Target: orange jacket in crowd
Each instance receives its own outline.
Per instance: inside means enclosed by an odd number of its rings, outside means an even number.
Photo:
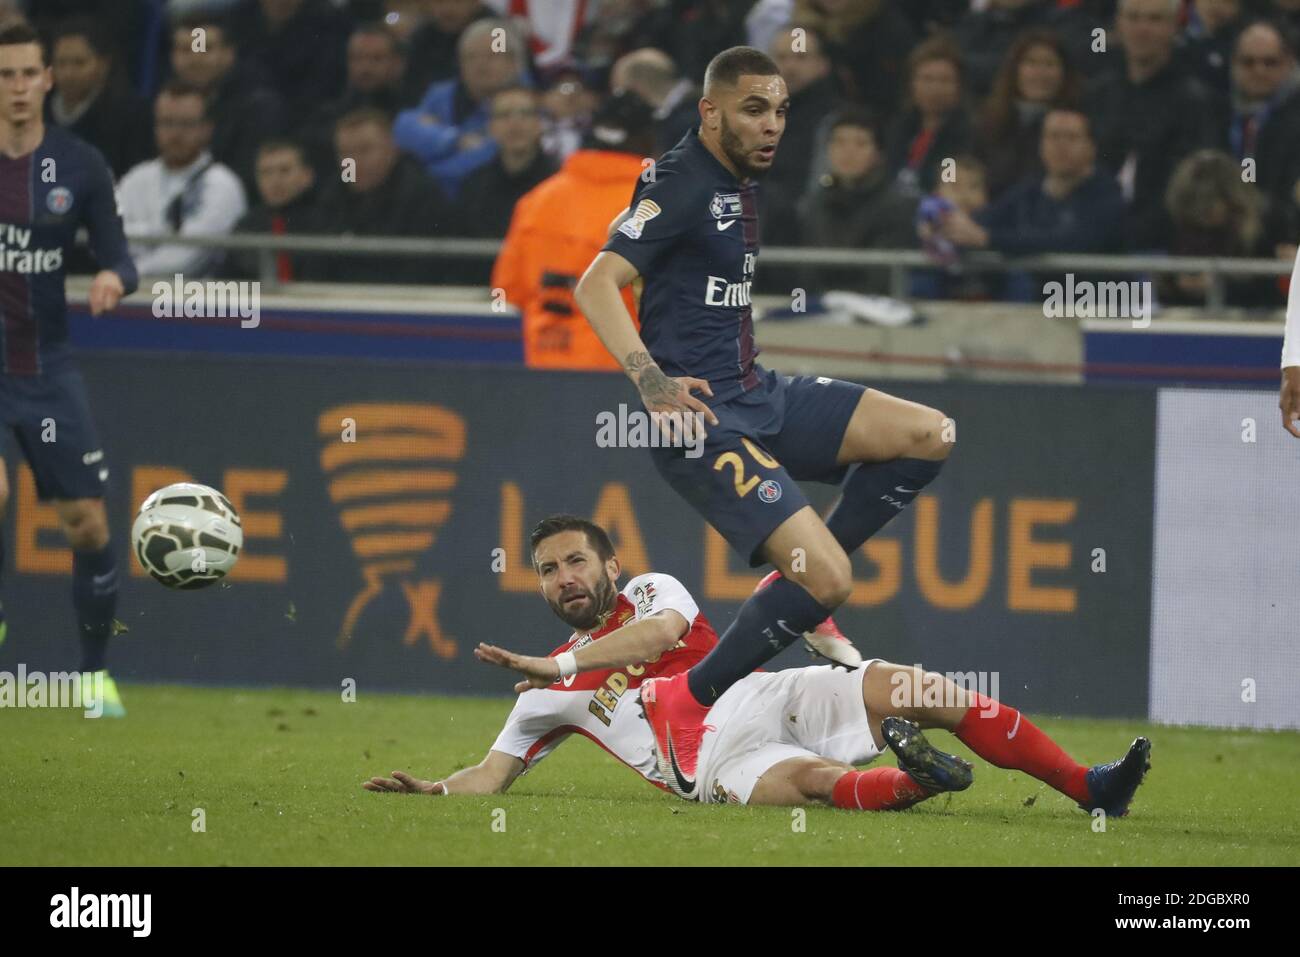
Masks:
[[[492,287],[503,289],[508,302],[521,309],[525,358],[528,367],[585,370],[619,370],[622,366],[611,357],[573,300],[573,288],[607,240],[609,223],[626,208],[643,167],[641,157],[616,151],[580,149],[570,155],[556,174],[542,182],[518,201],[492,273]],[[630,285],[621,292],[635,323],[635,304]]]

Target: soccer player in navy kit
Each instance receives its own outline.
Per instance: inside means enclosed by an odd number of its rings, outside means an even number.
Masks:
[[[65,293],[65,265],[79,227],[85,225],[100,269],[88,292],[92,315],[111,310],[138,282],[116,205],[111,172],[99,151],[68,132],[43,124],[43,102],[52,85],[52,74],[36,32],[25,22],[14,21],[0,29],[0,422],[0,517],[9,499],[4,434],[11,433],[33,472],[39,498],[53,501],[73,553],[73,598],[82,646],[82,672],[104,672],[107,644],[112,632],[118,585],[103,499],[108,470],[94,426],[84,384],[69,355]],[[105,672],[102,695],[104,715],[124,714],[116,688]],[[6,626],[0,611],[0,641]],[[3,542],[0,538],[0,571],[3,563]]]
[[[640,701],[654,731],[662,775],[681,796],[692,796],[703,721],[708,709],[727,688],[824,620],[851,594],[850,556],[936,477],[954,442],[953,425],[935,410],[851,383],[820,377],[785,377],[757,365],[749,295],[758,249],[756,182],[771,166],[783,131],[790,96],[772,58],[754,48],[734,47],[716,55],[706,70],[698,130],[692,130],[637,181],[628,211],[575,290],[577,301],[600,338],[634,381],[648,412],[702,417],[706,435],[702,456],[686,456],[682,447],[651,449],[658,471],[753,567],[770,562],[781,574],[749,598],[710,655],[683,674],[644,683]],[[841,500],[823,523],[795,481],[843,482]],[[639,336],[618,291],[639,276],[643,278]]]

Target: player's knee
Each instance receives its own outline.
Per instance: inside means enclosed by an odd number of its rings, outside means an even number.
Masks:
[[[807,581],[806,586],[811,595],[824,607],[832,609],[841,606],[851,594],[853,583],[851,561],[841,548],[836,555],[828,557],[823,567]]]
[[[102,509],[90,506],[70,511],[63,516],[63,529],[67,540],[74,551],[95,551],[107,545],[108,537],[107,521]]]
[[[946,459],[951,452],[956,440],[956,422],[939,410],[927,409],[925,416],[913,436],[914,457],[932,460]]]

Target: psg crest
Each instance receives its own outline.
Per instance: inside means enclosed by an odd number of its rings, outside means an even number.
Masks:
[[[73,193],[65,187],[56,187],[47,194],[46,204],[49,211],[56,214],[63,214],[69,211],[73,204]]]

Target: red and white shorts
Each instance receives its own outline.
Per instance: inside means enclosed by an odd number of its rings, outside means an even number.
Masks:
[[[855,670],[847,671],[827,665],[750,674],[727,690],[709,712],[705,725],[714,729],[704,733],[696,778],[700,783],[699,800],[705,803],[747,803],[758,779],[780,761],[797,757],[823,757],[853,765],[867,764],[880,753],[871,735],[863,693],[863,682],[868,666],[881,659],[871,659]]]

